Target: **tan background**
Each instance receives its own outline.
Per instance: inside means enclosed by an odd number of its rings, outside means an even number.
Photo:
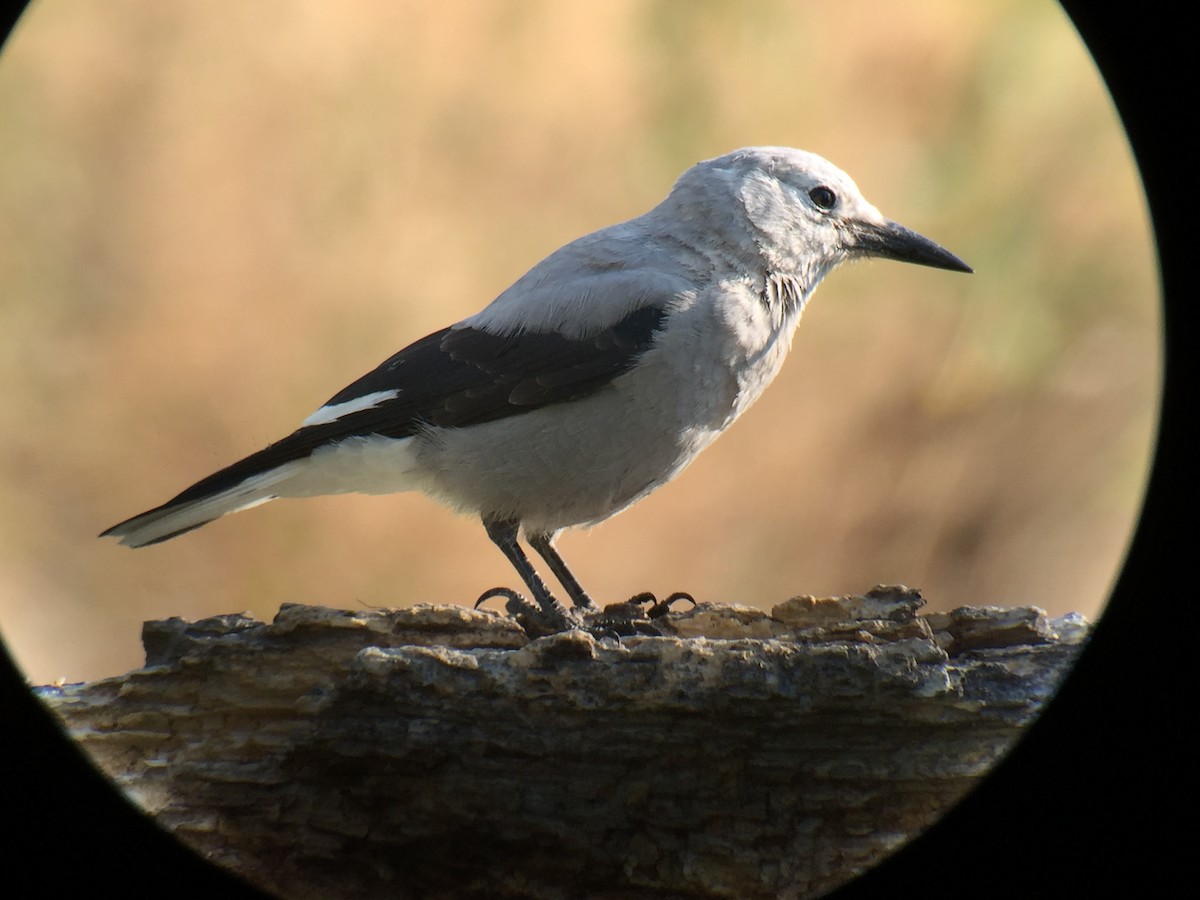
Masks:
[[[646,589],[769,606],[797,593],[848,593],[885,581],[921,586],[933,606],[1038,604],[1055,613],[1100,611],[1132,531],[1148,465],[1159,385],[1158,296],[1147,217],[1129,152],[1097,72],[1060,9],[1048,0],[768,2],[277,2],[217,6],[197,0],[33,3],[0,59],[0,631],[33,681],[93,679],[137,666],[141,620],[250,610],[266,618],[287,600],[343,606],[472,601],[484,588],[517,580],[475,521],[454,516],[420,496],[346,497],[274,504],[137,553],[94,539],[97,532],[287,432],[326,398],[403,345],[478,309],[546,253],[580,234],[645,211],[693,162],[753,143],[813,149],[847,170],[883,212],[945,244],[977,268],[971,277],[881,262],[838,272],[817,292],[782,376],[762,401],[677,481],[624,515],[559,545],[593,595],[606,602]]]

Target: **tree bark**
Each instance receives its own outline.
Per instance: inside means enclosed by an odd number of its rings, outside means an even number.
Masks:
[[[1076,614],[1050,621],[1039,609],[965,608],[921,617],[917,591],[882,586],[856,598],[793,598],[770,611],[705,604],[650,620],[627,608],[614,613],[615,630],[661,631],[616,639],[575,631],[530,640],[512,618],[451,605],[351,612],[287,604],[269,625],[245,615],[146,623],[147,666],[118,678],[37,690],[102,770],[177,838],[269,892],[290,898],[379,897],[811,898],[852,878],[932,823],[981,779],[1050,698],[1087,637],[1088,624]]]

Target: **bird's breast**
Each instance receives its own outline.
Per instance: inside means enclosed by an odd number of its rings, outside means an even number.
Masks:
[[[695,296],[671,309],[651,345],[626,372],[588,396],[467,428],[430,428],[419,438],[421,488],[459,508],[518,519],[533,531],[601,521],[672,479],[757,399],[777,373],[787,352],[794,320],[776,321],[747,288],[744,296]]]
[[[773,305],[764,302],[760,287],[751,279],[738,279],[697,297],[691,304],[673,312],[652,353],[646,355],[647,370],[658,368],[665,383],[663,392],[675,397],[682,407],[682,416],[697,426],[723,430],[754,403],[779,372],[786,358],[803,304]]]

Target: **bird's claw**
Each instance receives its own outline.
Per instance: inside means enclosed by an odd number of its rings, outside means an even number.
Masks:
[[[515,615],[514,606],[521,609],[532,608],[532,604],[520,593],[510,588],[498,586],[484,591],[474,603],[474,609],[478,609],[488,600],[498,596],[506,597],[505,609],[511,615]]]
[[[660,636],[665,633],[653,620],[660,619],[670,612],[672,604],[684,600],[696,606],[696,600],[687,592],[674,592],[660,602],[652,592],[642,592],[621,603],[609,604],[600,611],[583,616],[582,609],[566,609],[551,598],[547,604],[536,603],[517,591],[506,587],[494,587],[482,593],[473,606],[477,609],[493,597],[505,597],[505,612],[518,622],[529,637],[533,638],[581,628],[599,638],[619,638],[639,635]]]
[[[675,592],[660,602],[652,592],[642,592],[621,603],[610,604],[599,614],[591,618],[593,630],[601,632],[608,636],[622,637],[639,635],[662,636],[667,633],[653,620],[660,619],[669,612],[673,603],[684,600],[696,605],[694,598],[686,592]]]
[[[494,587],[482,593],[473,606],[477,609],[486,601],[496,596],[505,597],[505,612],[519,623],[529,637],[533,638],[567,631],[581,626],[578,615],[566,609],[551,598],[547,604],[539,605],[513,589],[504,587]]]
[[[646,616],[651,619],[661,618],[671,611],[671,604],[680,601],[687,601],[694,607],[698,604],[689,592],[679,591],[674,592],[660,602],[652,592],[640,592],[629,599],[628,603],[640,606],[648,605]]]

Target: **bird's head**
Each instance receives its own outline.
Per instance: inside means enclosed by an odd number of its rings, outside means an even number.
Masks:
[[[888,219],[864,198],[852,178],[816,154],[785,147],[751,147],[700,163],[680,177],[673,192],[696,212],[707,207],[707,215],[728,217],[730,208],[742,211],[741,220],[769,269],[795,272],[809,290],[838,263],[856,258],[878,257],[962,272],[973,271],[962,260],[929,239]],[[723,224],[722,232],[737,227],[732,222]]]

